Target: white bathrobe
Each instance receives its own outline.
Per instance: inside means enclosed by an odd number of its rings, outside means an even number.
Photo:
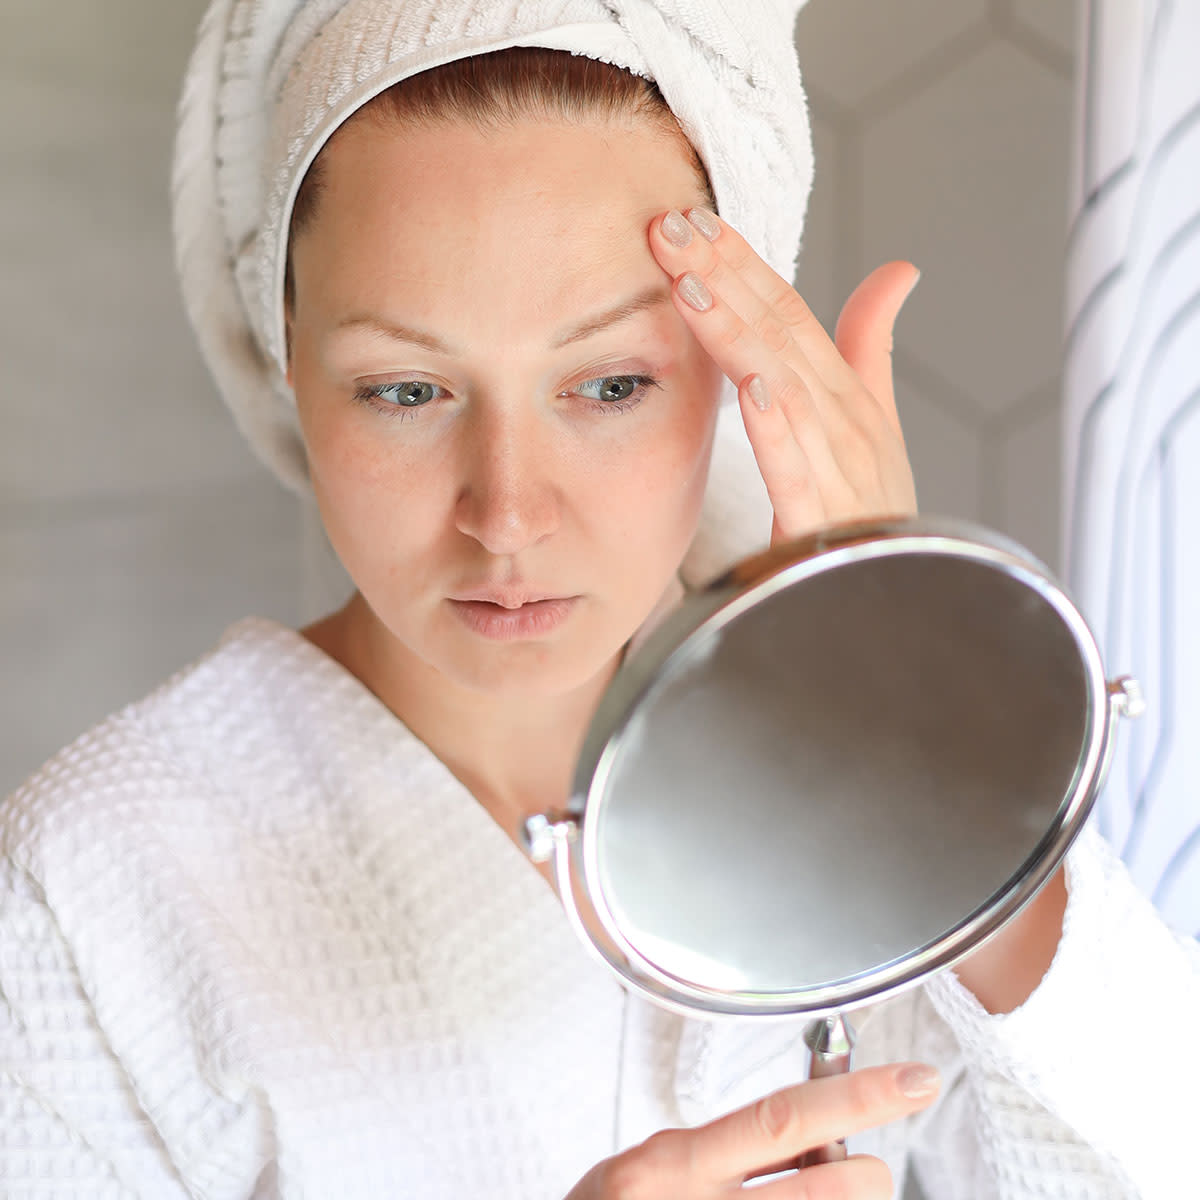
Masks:
[[[65,750],[0,809],[0,1193],[7,1197],[256,1197],[559,1200],[593,1164],[665,1125],[699,1122],[806,1074],[800,1025],[686,1021],[628,997],[576,942],[548,885],[446,768],[350,675],[293,631],[256,619],[236,625],[214,653]],[[1195,944],[1173,938],[1090,831],[1070,851],[1067,928],[1058,957],[1036,994],[1013,1015],[989,1018],[950,975],[859,1016],[859,1064],[928,1057],[945,1072],[944,1094],[929,1114],[852,1141],[852,1148],[882,1154],[900,1181],[911,1162],[934,1200],[983,1200],[988,1197],[1181,1197],[1188,1194],[1199,1058],[1200,958]]]

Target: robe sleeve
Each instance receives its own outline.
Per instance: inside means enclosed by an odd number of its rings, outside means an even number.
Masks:
[[[1170,931],[1099,834],[1087,827],[1066,857],[1068,898],[1060,947],[1042,982],[1022,1006],[1010,1014],[989,1015],[952,972],[943,973],[924,988],[933,1013],[952,1032],[961,1049],[963,1073],[922,1128],[912,1152],[912,1165],[931,1200],[963,1196],[964,1178],[972,1182],[971,1197],[1004,1200],[1077,1197],[1089,1200],[1175,1200],[1193,1186],[1197,1109],[1193,1086],[1200,1072],[1200,945]]]

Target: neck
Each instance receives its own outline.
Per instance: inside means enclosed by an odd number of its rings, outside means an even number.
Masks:
[[[514,838],[526,816],[565,806],[573,772],[590,720],[617,665],[614,659],[601,673],[568,693],[520,699],[467,689],[456,684],[399,646],[357,595],[343,609],[304,631],[306,637],[362,681],[451,771],[505,830]]]

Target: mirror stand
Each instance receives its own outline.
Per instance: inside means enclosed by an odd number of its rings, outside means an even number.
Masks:
[[[856,1035],[852,1025],[843,1014],[839,1013],[811,1022],[805,1030],[804,1039],[811,1053],[809,1079],[819,1079],[849,1072]],[[845,1140],[810,1149],[798,1158],[796,1164],[797,1169],[818,1164],[845,1160],[847,1154]]]
[[[536,862],[554,861],[554,878],[568,921],[584,946],[634,993],[683,1016],[804,1018],[812,1079],[849,1071],[856,1038],[844,1015],[918,985],[972,951],[1013,917],[1053,874],[1087,817],[1106,772],[1119,720],[1144,708],[1135,680],[1106,677],[1095,637],[1065,591],[1033,556],[1004,536],[957,521],[910,518],[833,527],[742,562],[682,603],[621,663],[590,724],[565,810],[531,815],[521,829],[526,850]],[[796,1166],[845,1159],[846,1146],[834,1143],[805,1151]]]

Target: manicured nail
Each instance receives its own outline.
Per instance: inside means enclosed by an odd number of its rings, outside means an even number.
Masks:
[[[677,285],[679,293],[688,305],[700,312],[708,311],[713,306],[713,298],[711,292],[699,275],[693,272],[688,272],[680,278]]]
[[[680,212],[672,209],[662,220],[660,228],[664,236],[669,243],[678,248],[686,248],[691,242],[693,237],[692,228]]]
[[[709,241],[715,241],[721,231],[720,223],[716,216],[710,210],[700,207],[689,209],[687,217],[691,224]]]
[[[746,387],[747,393],[755,406],[760,412],[765,412],[770,406],[771,400],[761,376],[755,375],[748,380]]]
[[[907,1097],[915,1099],[925,1098],[935,1093],[940,1085],[940,1076],[935,1067],[918,1064],[905,1067],[898,1073],[897,1082],[900,1091]]]

